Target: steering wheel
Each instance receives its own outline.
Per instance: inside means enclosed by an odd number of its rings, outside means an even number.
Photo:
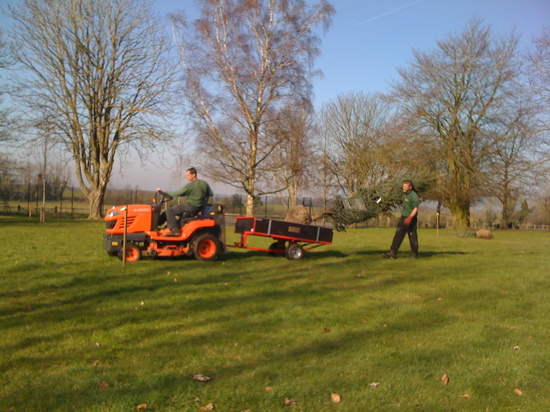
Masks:
[[[158,204],[159,205],[160,205],[165,202],[167,202],[173,199],[173,197],[161,190],[157,190],[155,193],[155,197],[153,200],[153,202]],[[161,196],[160,202],[157,202],[157,194]]]

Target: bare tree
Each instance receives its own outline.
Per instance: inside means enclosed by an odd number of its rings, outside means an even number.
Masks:
[[[158,140],[166,129],[166,120],[160,121],[163,109],[167,107],[167,94],[172,78],[168,44],[163,36],[159,19],[152,11],[150,2],[138,0],[24,0],[19,7],[10,7],[10,16],[17,22],[10,34],[13,44],[13,55],[26,71],[18,80],[18,97],[26,104],[29,123],[62,144],[71,154],[75,162],[76,176],[81,189],[89,200],[89,219],[101,218],[105,192],[110,179],[117,151],[129,145],[138,151],[152,140]]]
[[[322,120],[320,114],[316,114],[314,122],[311,152],[313,158],[311,174],[311,186],[317,188],[317,191],[314,193],[317,197],[320,193],[323,207],[323,213],[329,210],[329,199],[334,198],[337,194],[337,188],[335,176],[332,172],[330,162],[331,151],[330,147],[328,131],[322,127]]]
[[[387,133],[389,125],[390,113],[387,107],[377,96],[360,93],[350,93],[338,97],[333,101],[323,105],[320,115],[320,127],[326,135],[326,139],[328,143],[327,158],[329,166],[342,193],[348,197],[352,196],[360,189],[377,184],[387,177],[391,167],[388,156],[388,145]]]
[[[495,121],[499,119],[514,88],[514,82],[519,72],[515,57],[518,40],[514,34],[497,38],[492,37],[490,27],[484,27],[481,20],[473,19],[462,33],[451,35],[439,42],[437,48],[431,52],[414,51],[414,58],[408,69],[399,69],[400,81],[394,84],[391,100],[399,105],[403,116],[409,119],[416,136],[438,144],[439,152],[443,156],[446,175],[444,181],[446,204],[452,212],[454,227],[470,227],[470,207],[479,183],[477,174],[482,168],[482,164],[492,152],[497,134],[493,133]]]
[[[298,191],[306,188],[311,174],[313,160],[312,143],[313,130],[312,115],[307,111],[298,107],[290,106],[280,112],[285,121],[274,123],[275,129],[267,132],[278,142],[267,162],[266,187],[273,187],[276,192],[288,209],[296,205]]]
[[[550,26],[547,26],[540,37],[533,40],[533,47],[527,50],[525,56],[527,63],[526,68],[527,75],[532,92],[534,96],[538,97],[541,108],[540,124],[540,128],[546,132],[550,132]],[[546,139],[546,149],[550,142]]]
[[[483,181],[484,190],[488,195],[496,197],[502,205],[502,211],[501,222],[504,227],[508,226],[519,203],[520,196],[529,195],[535,187],[536,177],[544,168],[549,159],[547,154],[540,150],[544,141],[542,132],[538,129],[537,120],[539,106],[531,101],[529,97],[523,101],[516,96],[508,105],[509,115],[502,114],[499,120],[500,128],[495,121],[493,129],[495,143],[493,149],[484,166],[485,170]],[[521,95],[519,88],[517,96]]]
[[[14,122],[10,118],[11,110],[4,108],[0,109],[0,143],[9,140],[11,134],[10,129]],[[4,39],[3,31],[4,30],[0,29],[0,70],[5,70],[13,63],[9,55],[8,47]],[[0,93],[0,106],[3,102],[2,96],[3,92],[3,89]]]
[[[209,161],[208,168],[211,176],[224,183],[243,189],[247,193],[246,214],[252,216],[255,197],[270,192],[258,190],[257,183],[262,177],[265,163],[277,146],[279,141],[268,134],[266,124],[282,121],[281,110],[292,101],[306,108],[310,106],[313,59],[319,55],[319,37],[312,29],[321,22],[327,30],[334,12],[334,7],[324,0],[310,7],[303,0],[257,0],[198,0],[201,17],[189,26],[182,14],[172,16],[175,35],[184,64],[185,88],[183,92],[193,115],[198,148]]]
[[[550,27],[543,30],[542,36],[533,40],[533,44],[523,55],[525,64],[521,73],[526,73],[507,106],[508,115],[502,115],[498,122],[499,128],[495,130],[499,135],[494,150],[487,163],[488,171],[486,175],[487,192],[497,198],[502,204],[501,224],[508,227],[519,214],[514,211],[519,205],[519,200],[522,195],[536,194],[548,182],[548,165],[550,161],[550,125],[548,112],[550,108],[550,40]]]
[[[4,39],[4,34],[2,29],[0,27],[0,69],[4,69],[8,67],[9,66],[10,58],[7,45]]]
[[[539,144],[534,146],[534,153],[535,157],[545,160],[545,168],[538,168],[536,175],[536,182],[542,189],[548,184],[548,175],[550,172],[548,165],[550,161],[550,26],[547,26],[540,37],[533,40],[533,47],[529,48],[525,56],[527,63],[525,67],[530,88],[529,89],[536,100],[538,104],[537,124],[536,126],[539,138]]]

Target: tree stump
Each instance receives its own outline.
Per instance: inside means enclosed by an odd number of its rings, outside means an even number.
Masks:
[[[283,221],[300,224],[311,225],[312,219],[304,205],[298,205],[291,208],[287,213]]]

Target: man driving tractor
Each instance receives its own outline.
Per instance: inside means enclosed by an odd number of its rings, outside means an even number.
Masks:
[[[160,215],[159,224],[160,227],[165,221],[170,231],[166,236],[180,236],[180,229],[176,216],[187,217],[191,217],[197,215],[201,209],[208,201],[209,197],[213,197],[213,193],[209,185],[206,181],[197,178],[197,170],[193,167],[186,170],[186,178],[189,182],[184,187],[177,191],[171,192],[165,192],[169,195],[175,198],[182,196],[187,196],[187,203],[172,206]],[[156,192],[163,192],[159,187]]]

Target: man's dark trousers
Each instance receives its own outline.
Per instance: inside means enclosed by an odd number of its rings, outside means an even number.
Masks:
[[[408,235],[412,254],[415,255],[418,253],[419,243],[418,245],[417,226],[417,216],[413,217],[411,224],[407,226],[404,222],[405,218],[402,215],[398,222],[396,231],[392,242],[391,249],[391,254],[396,255],[403,241],[406,234]]]
[[[168,228],[172,230],[179,230],[179,224],[175,216],[181,216],[185,217],[192,216],[196,215],[199,211],[200,207],[193,206],[186,203],[185,204],[177,205],[171,207],[167,209],[165,213],[167,225]]]

